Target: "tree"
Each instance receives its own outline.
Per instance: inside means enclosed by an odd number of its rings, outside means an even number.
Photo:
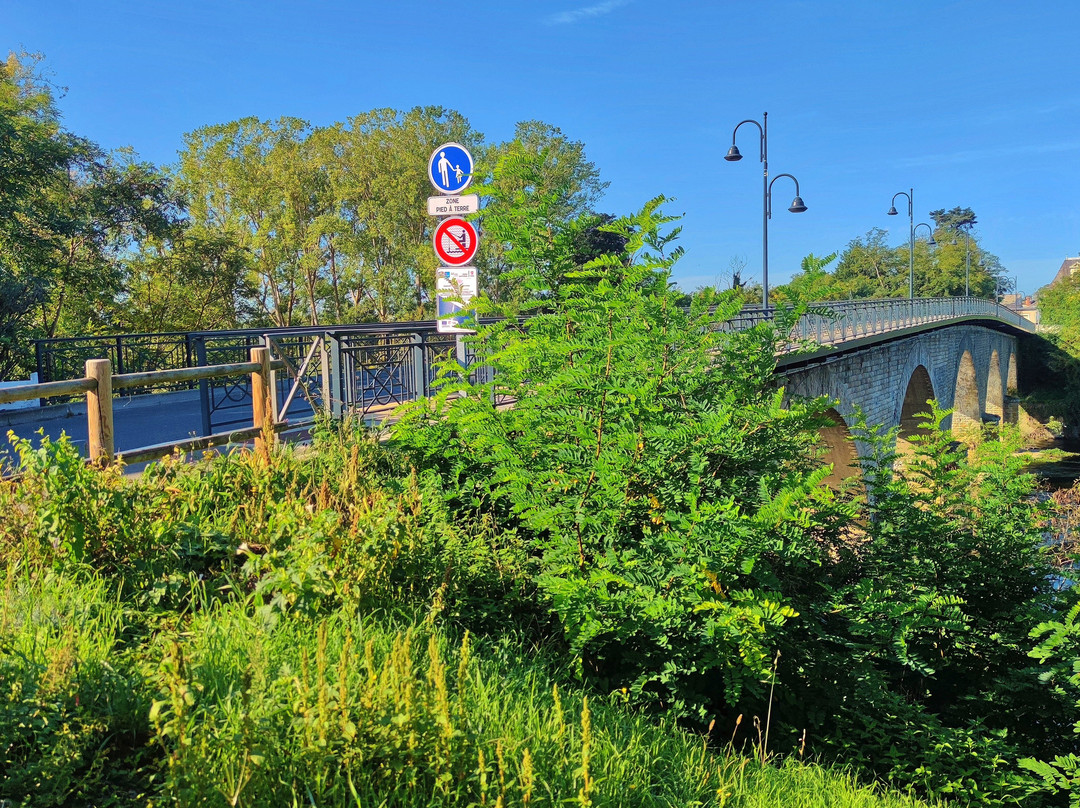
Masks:
[[[191,221],[199,227],[218,231],[246,253],[258,304],[276,327],[319,322],[319,307],[308,252],[311,248],[309,233],[312,220],[318,213],[317,177],[304,165],[302,146],[312,127],[297,118],[283,118],[271,123],[250,117],[229,123],[205,127],[185,135],[177,173],[178,183],[189,199]]]
[[[421,317],[434,289],[435,261],[429,246],[431,219],[426,212],[426,197],[431,194],[424,170],[431,151],[446,139],[467,142],[481,139],[462,115],[440,107],[418,107],[404,113],[389,109],[373,110],[332,126],[316,128],[294,117],[268,123],[251,117],[187,134],[179,168],[179,182],[191,198],[191,220],[207,230],[217,230],[247,252],[256,301],[269,321],[278,326],[327,321],[388,320]]]
[[[485,168],[493,173],[491,183],[500,187],[504,197],[511,191],[519,193],[542,193],[557,192],[558,202],[553,213],[564,220],[570,220],[584,213],[593,212],[609,183],[600,180],[599,172],[594,163],[586,159],[583,142],[570,140],[559,128],[537,120],[517,122],[513,139],[505,143],[496,145],[484,153]],[[494,169],[497,164],[512,155],[529,155],[540,158],[537,170],[528,174],[516,174],[504,171],[495,176]]]
[[[345,315],[350,319],[390,320],[400,316],[417,319],[424,315],[426,303],[434,297],[436,261],[430,246],[431,217],[426,214],[426,199],[432,192],[425,171],[430,154],[441,143],[452,141],[479,147],[483,138],[460,112],[428,105],[401,112],[390,109],[374,110],[352,118],[345,124],[318,134],[331,138],[332,148],[325,158],[338,217],[337,246],[341,267],[333,272]]]
[[[934,234],[938,244],[925,258],[925,263],[921,275],[917,266],[917,287],[924,296],[963,296],[966,286],[972,296],[992,299],[999,282],[1000,263],[997,257],[983,250],[977,238],[961,230],[939,230]]]
[[[64,168],[74,147],[69,138],[59,130],[52,94],[33,77],[33,60],[12,53],[0,67],[0,380],[27,365],[26,343],[32,331],[35,308],[46,299],[47,285],[42,277],[27,271],[42,249],[31,224],[39,217],[36,192],[42,182]]]
[[[930,211],[930,216],[934,221],[937,229],[961,231],[970,233],[977,221],[974,211],[970,208],[955,207],[947,211],[943,209]]]
[[[539,121],[518,122],[512,141],[493,146],[483,152],[479,164],[485,180],[481,190],[485,205],[480,221],[488,237],[482,241],[477,263],[481,271],[481,285],[494,299],[503,300],[535,293],[524,290],[521,281],[530,270],[515,266],[508,258],[511,246],[505,236],[529,220],[537,228],[528,238],[531,267],[535,268],[537,259],[550,265],[543,272],[548,289],[554,290],[558,274],[581,266],[598,252],[617,248],[618,235],[605,230],[606,215],[596,215],[594,209],[608,183],[601,181],[595,164],[585,158],[583,143],[569,140],[558,128]],[[565,238],[578,245],[567,252],[554,243]],[[577,235],[570,236],[562,226],[576,220]],[[547,259],[539,259],[545,243],[553,249]]]
[[[902,258],[897,251],[886,244],[886,231],[880,228],[873,228],[863,237],[851,241],[840,257],[834,276],[841,296],[851,298],[878,298],[906,296],[908,283],[908,265],[906,251]]]
[[[40,305],[43,336],[86,333],[116,329],[116,300],[124,288],[123,261],[133,245],[147,239],[167,237],[178,224],[182,206],[166,176],[152,164],[137,161],[133,153],[123,150],[108,155],[93,145],[77,156],[66,172],[45,188],[46,203],[58,218],[51,231],[43,235],[47,246],[42,267],[48,274],[49,298]]]
[[[9,297],[0,329],[6,336],[8,357],[0,362],[9,368],[16,362],[26,366],[30,338],[95,331],[110,327],[115,318],[115,299],[122,287],[122,258],[139,239],[164,236],[178,222],[180,203],[168,179],[152,165],[138,161],[129,150],[106,153],[100,147],[61,128],[52,85],[42,76],[39,57],[12,54],[0,68],[0,279]]]
[[[166,241],[147,240],[140,244],[137,252],[125,262],[125,279],[116,324],[121,330],[137,332],[193,331],[236,328],[258,319],[260,312],[251,309],[254,291],[249,284],[248,254],[222,233],[196,225],[187,225]]]

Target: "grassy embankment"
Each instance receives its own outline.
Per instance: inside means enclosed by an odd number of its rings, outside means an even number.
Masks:
[[[845,772],[800,761],[796,750],[762,764],[759,749],[732,748],[725,740],[732,727],[717,727],[705,738],[628,708],[619,694],[589,693],[573,676],[556,643],[536,644],[545,614],[528,607],[528,553],[494,525],[454,523],[434,496],[361,436],[322,435],[315,450],[300,458],[290,451],[219,458],[191,467],[166,461],[135,480],[84,468],[69,446],[25,452],[22,482],[0,484],[0,551],[5,570],[0,608],[0,798],[16,805],[526,805],[917,806],[921,802],[859,784]]]

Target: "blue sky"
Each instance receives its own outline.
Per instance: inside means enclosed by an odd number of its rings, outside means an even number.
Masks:
[[[0,0],[0,47],[43,52],[57,82],[70,88],[61,104],[67,127],[109,148],[130,145],[146,160],[171,163],[187,130],[248,115],[271,118],[289,114],[323,125],[372,108],[440,104],[461,111],[490,142],[509,138],[516,120],[543,119],[581,142],[610,185],[602,207],[612,213],[630,212],[658,193],[675,198],[668,211],[683,214],[685,256],[675,275],[685,288],[726,279],[733,258],[746,261],[745,275],[759,278],[761,266],[761,191],[756,132],[749,124],[738,131],[743,162],[723,162],[736,123],[769,112],[769,170],[796,175],[808,212],[787,213],[794,187],[784,178],[776,182],[770,234],[770,281],[786,280],[806,253],[828,254],[874,227],[888,228],[890,244],[907,243],[907,216],[886,217],[892,194],[914,187],[916,222],[929,221],[929,210],[965,205],[976,210],[980,239],[1028,292],[1050,281],[1066,255],[1080,255],[1080,46],[1080,2],[1045,0],[1029,4],[991,0],[879,2],[875,0],[667,0],[590,0],[437,2],[433,0],[168,0]]]

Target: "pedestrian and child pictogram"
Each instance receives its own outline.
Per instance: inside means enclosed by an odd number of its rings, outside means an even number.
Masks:
[[[449,218],[441,221],[435,230],[433,237],[433,246],[437,256],[444,265],[453,266],[462,266],[469,263],[476,254],[478,239],[475,227],[464,219],[456,218]]]
[[[430,181],[437,190],[445,194],[456,194],[468,187],[472,180],[473,168],[473,159],[468,150],[460,144],[451,142],[440,146],[430,155],[428,168]]]

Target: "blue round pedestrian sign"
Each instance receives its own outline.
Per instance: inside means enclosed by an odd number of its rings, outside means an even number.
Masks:
[[[431,155],[428,168],[429,178],[433,186],[442,194],[456,194],[468,187],[472,180],[473,168],[472,156],[464,146],[455,142],[449,142],[438,147]]]

